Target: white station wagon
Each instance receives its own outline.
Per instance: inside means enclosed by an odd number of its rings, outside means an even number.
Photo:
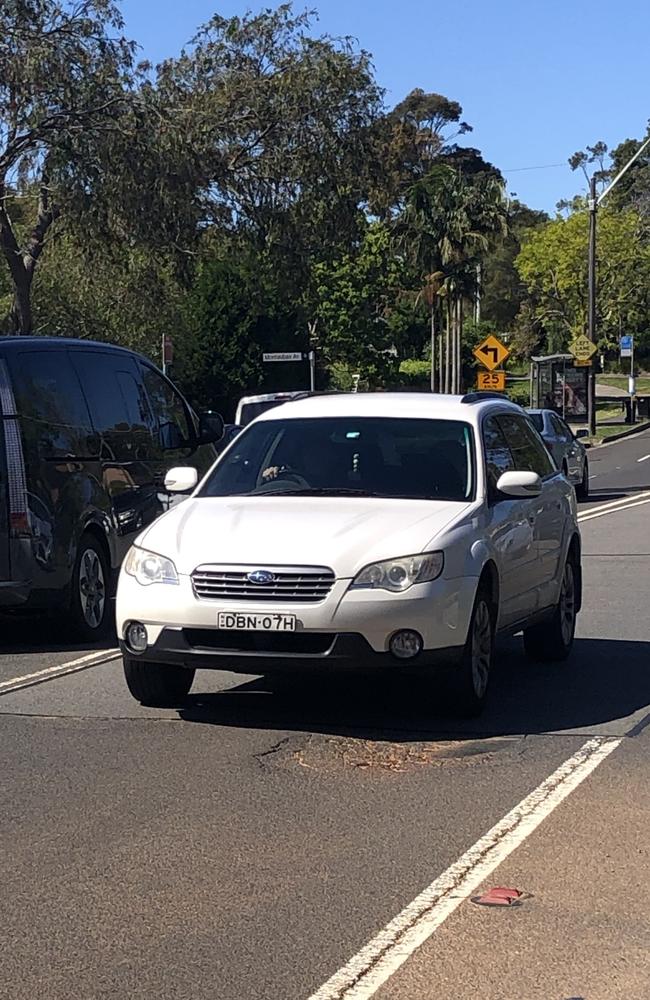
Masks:
[[[191,495],[140,534],[122,566],[117,599],[117,623],[127,683],[133,696],[144,704],[178,705],[190,690],[196,667],[262,674],[386,671],[430,678],[444,674],[460,711],[478,714],[486,697],[496,633],[523,633],[526,653],[536,660],[561,660],[570,655],[581,598],[581,548],[574,491],[556,466],[525,411],[501,397],[472,393],[461,397],[382,393],[321,396],[296,400],[262,414],[234,440],[199,485],[194,468],[175,468],[167,474],[166,489]]]

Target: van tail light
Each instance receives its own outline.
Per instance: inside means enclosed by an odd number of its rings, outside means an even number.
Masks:
[[[7,363],[0,359],[0,408],[3,423],[8,485],[9,519],[10,531],[13,536],[29,536],[31,532],[28,514],[25,465],[14,396],[6,364]]]

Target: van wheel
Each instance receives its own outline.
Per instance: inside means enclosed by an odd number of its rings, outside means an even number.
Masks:
[[[70,617],[75,632],[81,639],[93,641],[104,638],[112,626],[110,583],[110,575],[107,558],[101,545],[91,533],[85,533],[81,538],[72,575]]]
[[[196,670],[167,664],[157,664],[124,657],[123,664],[126,682],[131,695],[144,706],[153,707],[178,707],[190,692]]]
[[[573,646],[576,624],[578,600],[578,574],[574,559],[570,555],[565,565],[559,601],[550,620],[525,629],[523,635],[525,652],[529,659],[539,662],[560,662],[567,659]]]
[[[466,641],[460,661],[452,671],[450,677],[452,707],[456,714],[469,718],[476,717],[482,712],[486,699],[492,663],[495,637],[495,626],[494,613],[486,591],[482,588],[477,594]]]

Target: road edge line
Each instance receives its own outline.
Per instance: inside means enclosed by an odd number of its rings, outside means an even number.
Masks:
[[[625,512],[630,509],[640,506],[650,504],[650,496],[649,498],[628,504],[623,507],[616,508],[611,510],[608,509],[597,511],[591,514],[587,514],[578,521],[581,523],[613,513]]]
[[[506,815],[394,918],[365,946],[311,996],[308,1000],[369,1000],[381,987],[498,866],[525,841],[528,837],[623,741],[623,737],[596,737],[589,740]]]
[[[29,674],[16,677],[0,682],[0,697],[18,690],[74,673],[108,662],[119,657],[119,649],[115,648],[100,653],[88,654],[75,660],[60,664]]]

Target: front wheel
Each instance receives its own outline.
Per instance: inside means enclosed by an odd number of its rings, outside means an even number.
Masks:
[[[476,597],[466,641],[460,662],[453,670],[450,678],[451,684],[452,705],[457,714],[470,718],[481,715],[486,699],[492,664],[495,636],[495,624],[493,611],[487,593],[481,589]]]
[[[525,629],[523,634],[525,651],[530,660],[540,662],[562,662],[569,657],[574,641],[576,625],[578,601],[578,572],[574,562],[570,557],[565,564],[559,601],[550,620]]]
[[[167,664],[159,664],[123,657],[123,665],[126,682],[131,695],[145,707],[178,707],[188,695],[193,682],[195,670]]]
[[[583,501],[587,500],[589,495],[589,469],[587,460],[585,459],[581,483],[576,486],[576,496],[578,500]]]

